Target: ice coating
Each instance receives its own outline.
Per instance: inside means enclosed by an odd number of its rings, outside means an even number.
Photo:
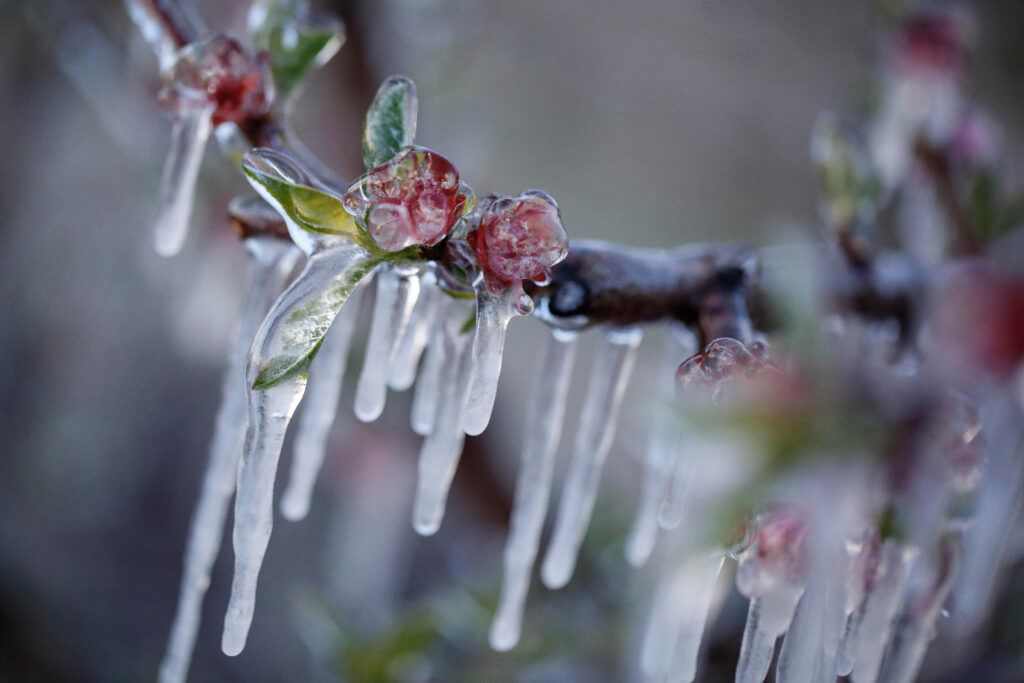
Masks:
[[[436,316],[441,294],[436,285],[436,279],[433,273],[429,271],[420,277],[420,291],[409,314],[407,322],[395,345],[390,363],[387,383],[390,388],[400,392],[412,387],[416,379],[417,366],[429,339],[431,324]]]
[[[185,683],[200,622],[203,601],[210,579],[210,572],[220,550],[228,506],[234,491],[238,460],[241,455],[246,425],[246,398],[244,381],[244,361],[250,342],[267,310],[294,268],[299,252],[290,245],[276,240],[253,238],[247,243],[252,260],[241,317],[224,376],[221,399],[200,495],[191,523],[184,556],[184,565],[178,603],[167,648],[159,670],[159,683]]]
[[[395,304],[392,313],[392,335],[393,341],[387,360],[387,370],[385,382],[390,387],[390,380],[395,371],[395,367],[398,362],[399,349],[408,335],[413,313],[422,291],[421,273],[417,270],[404,271],[398,270],[398,290]]]
[[[671,409],[674,392],[673,373],[665,372],[660,375],[661,381],[656,391],[651,412],[652,420],[644,465],[644,480],[637,512],[626,540],[626,558],[632,566],[639,566],[645,564],[654,547],[657,536],[659,510],[672,478],[672,464],[680,447],[681,433],[678,416]],[[693,352],[694,336],[684,329],[670,329],[666,334],[663,364],[668,367],[675,365],[679,359],[689,357]]]
[[[751,599],[736,671],[735,683],[761,683],[765,678],[769,670],[777,638],[785,632],[789,626],[797,602],[801,594],[801,588],[787,583],[779,583],[762,595]]]
[[[301,372],[282,374],[270,388],[249,390],[248,424],[242,459],[238,473],[233,540],[235,564],[231,595],[225,619],[222,649],[227,655],[237,655],[244,647],[254,609],[257,578],[269,540],[273,521],[273,487],[282,445],[289,422],[305,390],[306,378]],[[366,253],[359,247],[349,244],[310,257],[301,273],[277,300],[258,330],[247,360],[246,379],[251,385],[267,370],[290,363],[292,368],[301,368],[304,361],[292,358],[294,353],[305,353],[311,339],[322,339],[343,303],[370,271]],[[301,322],[297,323],[293,317],[301,311]]]
[[[576,347],[575,333],[554,330],[545,345],[524,425],[520,470],[517,479],[509,532],[504,553],[504,576],[496,614],[490,630],[490,645],[500,651],[511,649],[519,641],[524,607],[549,500],[556,452],[561,432]]]
[[[156,0],[125,0],[125,5],[131,18],[146,41],[152,48],[157,57],[160,71],[165,73],[172,67],[177,56],[179,43],[188,36],[204,35],[208,30],[189,4],[170,4]],[[166,21],[159,15],[171,14],[171,22]],[[183,29],[181,34],[176,33],[173,27]]]
[[[304,519],[308,513],[316,480],[325,457],[329,433],[334,422],[343,383],[351,340],[357,324],[362,301],[362,290],[357,290],[342,309],[325,337],[323,344],[310,369],[310,376],[298,425],[289,480],[280,503],[281,515],[292,522]]]
[[[877,679],[885,649],[888,643],[894,619],[901,605],[904,587],[915,552],[888,538],[882,545],[880,562],[867,593],[862,609],[863,613],[857,633],[857,640],[851,677],[854,683],[874,683]]]
[[[444,358],[440,374],[440,391],[433,428],[422,444],[419,457],[417,486],[413,509],[413,527],[420,535],[432,535],[440,527],[449,490],[463,447],[465,436],[461,427],[467,392],[467,383],[470,360],[470,336],[461,331],[468,312],[464,303],[457,300],[449,300],[441,313],[444,320],[443,344]]]
[[[679,683],[690,683],[695,679],[700,645],[714,593],[714,587],[724,561],[724,555],[720,552],[701,551],[691,554],[680,563],[670,562],[658,584],[650,619],[645,631],[641,653],[641,668],[646,680],[655,681],[667,680]]]
[[[568,252],[568,240],[557,205],[549,195],[538,190],[529,190],[515,197],[490,197],[483,202],[478,228],[469,235],[469,240],[476,250],[479,263],[489,287],[494,291],[543,276],[547,270],[565,258]]]
[[[346,210],[363,223],[378,246],[385,251],[397,251],[413,245],[433,246],[445,237],[463,213],[472,203],[472,195],[466,186],[460,184],[458,172],[449,160],[433,151],[420,147],[411,147],[401,151],[384,164],[369,171],[352,184],[343,197]]]
[[[366,352],[356,391],[354,407],[356,417],[363,422],[374,422],[382,413],[386,402],[388,363],[395,341],[395,325],[399,316],[399,274],[387,268],[378,271],[376,283],[376,296]]]
[[[824,653],[823,644],[827,574],[823,571],[815,571],[810,573],[807,587],[797,605],[793,619],[784,637],[777,665],[776,680],[780,683],[798,683],[814,681],[815,672]]]
[[[520,292],[511,288],[496,295],[480,289],[477,294],[476,325],[472,348],[471,375],[469,392],[464,415],[463,430],[470,435],[477,435],[483,432],[489,422],[495,401],[500,374],[507,328],[512,318],[516,315]]]
[[[560,502],[554,532],[543,562],[541,576],[546,586],[553,589],[563,587],[572,576],[580,546],[589,523],[600,482],[601,470],[612,444],[618,413],[629,377],[634,364],[636,349],[643,336],[639,329],[617,329],[606,332],[596,355],[577,434],[573,456]]]
[[[159,205],[155,228],[155,249],[160,256],[171,257],[179,252],[186,238],[193,207],[195,187],[204,149],[211,130],[211,115],[214,105],[204,104],[183,111],[175,120],[172,129],[170,146],[162,172],[159,196]]]
[[[273,106],[274,93],[268,58],[264,55],[252,56],[235,40],[222,34],[189,44],[180,50],[173,65],[166,75],[167,82],[160,94],[161,105],[173,113],[178,113],[208,104],[214,107],[210,116],[214,126],[227,122],[237,123],[249,118],[265,116]]]

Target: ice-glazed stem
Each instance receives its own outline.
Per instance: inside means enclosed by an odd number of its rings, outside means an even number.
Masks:
[[[647,680],[667,680],[679,683],[689,683],[695,679],[700,645],[717,581],[724,559],[722,552],[701,551],[689,556],[678,565],[674,561],[668,566],[656,592],[651,617],[645,632],[641,655],[641,668]]]
[[[435,279],[433,274],[428,272],[420,278],[420,291],[403,332],[399,337],[394,350],[389,369],[388,386],[397,391],[403,391],[411,387],[415,381],[418,363],[429,338],[431,325],[435,317],[441,293],[434,284]]]
[[[674,392],[674,371],[681,361],[693,353],[695,344],[694,336],[684,329],[678,330],[668,330],[659,379],[658,391],[654,393],[651,412],[652,422],[645,460],[644,477],[639,506],[627,539],[625,549],[627,561],[634,566],[641,566],[646,563],[654,547],[657,536],[659,509],[666,495],[671,479],[671,466],[681,438],[677,415],[671,410]]]
[[[335,419],[339,398],[342,390],[349,349],[361,307],[362,291],[357,291],[342,309],[328,333],[320,350],[310,369],[310,377],[298,426],[289,481],[281,500],[280,508],[283,516],[292,521],[304,519],[308,513],[316,480],[324,460],[330,431]]]
[[[267,310],[293,269],[300,252],[289,244],[274,239],[254,238],[248,242],[252,260],[236,342],[232,347],[224,377],[221,398],[199,500],[193,516],[184,555],[184,567],[177,608],[166,652],[159,671],[159,683],[183,683],[186,678],[199,627],[203,600],[210,581],[210,573],[220,549],[228,506],[234,490],[238,458],[241,454],[246,424],[246,398],[244,380],[245,357],[251,340]]]
[[[169,257],[178,253],[184,243],[192,213],[195,185],[205,145],[211,130],[211,119],[213,105],[188,108],[181,112],[173,125],[169,151],[163,168],[159,196],[159,207],[155,229],[155,250],[162,256]]]
[[[433,430],[441,395],[441,374],[445,359],[445,329],[447,322],[445,318],[446,302],[439,301],[434,313],[433,320],[429,321],[429,344],[427,348],[423,368],[415,389],[411,411],[411,425],[414,432],[422,436],[429,435]],[[447,299],[445,295],[438,293],[439,299]]]
[[[892,628],[892,623],[902,602],[903,591],[914,556],[913,552],[892,540],[887,540],[883,543],[881,562],[875,581],[866,595],[861,623],[859,629],[854,664],[851,678],[854,683],[873,683],[877,680],[880,667]]]
[[[233,539],[235,562],[231,596],[225,619],[222,648],[227,655],[237,655],[244,647],[254,610],[257,579],[268,544],[273,522],[273,491],[278,461],[288,424],[305,390],[306,378],[300,372],[278,375],[277,383],[265,389],[249,389],[249,422],[238,476]],[[362,282],[371,268],[367,253],[352,245],[341,245],[328,251],[312,254],[302,272],[278,299],[260,326],[251,348],[245,377],[250,386],[266,368],[295,363],[293,354],[305,354],[312,339],[321,340],[352,290]]]
[[[936,624],[956,578],[962,558],[963,540],[959,531],[945,536],[941,542],[939,562],[935,578],[925,594],[912,605],[898,627],[893,642],[886,655],[880,680],[893,683],[913,683],[921,666],[928,646],[936,632]]]
[[[363,366],[359,377],[355,398],[354,409],[356,417],[363,422],[371,422],[377,419],[383,411],[386,401],[388,364],[395,341],[396,312],[400,304],[399,298],[400,280],[399,275],[390,269],[380,269],[377,276],[376,298]]]
[[[477,294],[477,317],[472,352],[472,374],[468,398],[465,411],[463,427],[466,434],[479,435],[485,430],[489,422],[495,401],[502,362],[503,351],[508,324],[516,312],[516,302],[520,296],[518,290],[511,289],[495,295],[487,291],[485,284]]]
[[[433,429],[424,441],[419,455],[417,488],[413,508],[413,527],[420,535],[432,535],[440,527],[450,486],[463,448],[465,436],[461,427],[466,400],[470,360],[470,335],[460,330],[467,311],[457,300],[448,301],[443,314],[446,320],[444,331],[444,360],[440,375],[440,393]]]
[[[543,562],[541,576],[546,586],[553,589],[563,587],[572,577],[579,549],[590,520],[600,481],[602,467],[612,444],[618,413],[642,334],[639,329],[608,331],[598,349],[582,412],[573,455],[560,504],[553,537]]]
[[[528,406],[524,428],[520,470],[517,479],[509,533],[504,552],[504,577],[496,615],[490,629],[490,643],[495,650],[503,651],[513,648],[520,639],[523,611],[549,499],[555,461],[575,353],[575,333],[555,330],[545,346],[532,396]]]
[[[769,670],[777,638],[786,631],[793,617],[795,607],[802,591],[800,587],[781,582],[762,595],[751,599],[735,676],[736,683],[761,683],[765,678]]]

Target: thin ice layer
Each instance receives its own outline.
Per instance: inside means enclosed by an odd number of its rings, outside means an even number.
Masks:
[[[389,269],[381,269],[377,276],[376,296],[366,352],[356,391],[354,408],[356,417],[363,422],[373,422],[382,414],[386,400],[388,364],[395,343],[396,325],[398,319],[400,279],[398,274]]]
[[[477,317],[472,352],[472,376],[464,418],[463,428],[466,434],[477,435],[485,431],[493,410],[501,368],[503,352],[508,324],[516,314],[516,302],[520,298],[518,289],[509,289],[499,295],[490,294],[482,284],[477,295]]]
[[[777,584],[760,596],[751,598],[736,671],[735,683],[761,683],[765,678],[769,670],[777,638],[787,630],[792,619],[797,602],[802,592],[802,587],[783,581]]]
[[[882,549],[881,565],[865,598],[862,620],[858,632],[857,646],[851,678],[854,683],[874,683],[877,679],[885,649],[888,643],[893,621],[901,605],[904,587],[914,555],[912,551],[891,540],[885,540]]]
[[[192,213],[195,185],[205,145],[211,131],[211,118],[214,108],[212,104],[183,109],[173,124],[170,145],[163,169],[159,194],[159,205],[155,228],[155,248],[158,254],[167,257],[177,254],[184,243]]]
[[[541,574],[543,582],[550,588],[560,588],[568,582],[574,570],[578,552],[590,520],[600,481],[601,470],[612,444],[619,409],[635,359],[635,351],[641,340],[642,332],[635,330],[614,330],[607,333],[598,349],[582,413],[574,451],[560,505],[552,541],[545,556]]]
[[[656,681],[667,680],[677,683],[689,683],[695,679],[700,645],[714,593],[714,587],[724,561],[724,555],[720,552],[701,551],[690,555],[680,563],[670,562],[657,590],[641,653],[641,668],[646,680]]]
[[[244,648],[254,609],[257,579],[270,536],[273,519],[273,487],[282,445],[289,422],[305,390],[306,377],[298,373],[279,373],[271,388],[249,390],[249,420],[242,460],[238,473],[233,540],[235,563],[231,597],[225,619],[222,649],[226,654],[237,655]],[[262,323],[251,348],[245,378],[250,385],[269,368],[275,370],[285,364],[300,368],[303,361],[292,354],[306,354],[312,339],[321,339],[353,289],[363,282],[368,271],[365,252],[356,246],[341,245],[329,251],[315,254],[309,258],[303,271],[278,299]],[[284,357],[284,362],[271,360]]]
[[[417,488],[413,507],[413,527],[420,535],[431,535],[437,531],[442,521],[448,493],[463,447],[465,436],[461,427],[467,395],[471,336],[461,330],[467,313],[466,308],[456,300],[451,300],[445,308],[444,345],[445,354],[440,376],[441,391],[433,429],[424,441],[419,455]]]
[[[527,409],[520,469],[516,485],[509,533],[504,552],[504,577],[496,615],[490,629],[490,643],[495,650],[504,651],[515,646],[520,636],[523,611],[549,499],[556,453],[561,431],[576,346],[575,333],[554,330],[545,345],[533,393]]]
[[[210,581],[210,573],[220,549],[228,506],[235,487],[237,463],[242,451],[246,425],[246,397],[244,381],[244,364],[249,345],[263,317],[294,267],[299,251],[279,240],[253,238],[248,241],[252,262],[242,314],[223,380],[221,401],[199,499],[192,521],[184,555],[184,567],[177,608],[166,652],[159,671],[159,683],[183,683],[186,678],[200,623],[203,600]]]
[[[337,413],[337,407],[342,388],[351,340],[358,321],[362,295],[361,291],[353,295],[341,311],[330,329],[318,354],[311,367],[309,381],[299,422],[288,485],[282,496],[280,507],[283,516],[292,521],[304,519],[308,513],[317,476],[324,461],[329,434]]]

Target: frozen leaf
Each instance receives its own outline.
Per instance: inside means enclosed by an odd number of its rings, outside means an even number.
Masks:
[[[345,41],[345,28],[340,19],[330,15],[310,13],[309,3],[302,0],[272,0],[268,2],[255,2],[250,10],[248,22],[250,34],[256,47],[270,53],[274,83],[281,96],[286,97],[300,84],[310,70],[323,65],[335,55]]]
[[[367,113],[363,132],[362,149],[364,164],[368,170],[383,164],[397,154],[400,150],[413,144],[415,135],[418,104],[414,82],[403,76],[391,76],[382,83]]]

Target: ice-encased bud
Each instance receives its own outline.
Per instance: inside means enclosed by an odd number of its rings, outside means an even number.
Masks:
[[[741,556],[736,575],[737,589],[749,597],[757,597],[781,582],[796,583],[800,581],[804,563],[803,556],[803,545],[808,529],[806,520],[800,509],[793,506],[780,506],[758,515],[753,543]]]
[[[568,252],[568,237],[563,226],[558,206],[550,195],[538,190],[528,190],[516,197],[495,197],[482,207],[478,228],[468,236],[475,249],[489,287],[495,290],[518,284],[521,280],[546,279],[547,270],[565,258]]]
[[[744,395],[765,393],[774,389],[782,389],[785,383],[782,371],[768,360],[765,346],[759,342],[753,342],[748,346],[733,338],[722,337],[707,344],[703,350],[685,360],[676,371],[677,388],[683,396],[708,398],[715,404]],[[776,382],[767,381],[772,388],[763,388],[758,392],[758,383],[751,380],[772,380],[780,380]]]
[[[159,96],[161,104],[176,116],[186,111],[213,104],[211,119],[214,126],[227,122],[237,122],[266,115],[272,107],[274,95],[269,61],[265,54],[251,55],[235,40],[223,34],[218,35],[187,45],[180,50],[174,63],[166,75],[166,82]]]
[[[472,193],[466,185],[460,184],[458,172],[450,161],[436,152],[420,147],[411,147],[401,151],[387,162],[369,171],[354,182],[343,197],[346,210],[365,226],[377,245],[386,251],[397,251],[413,245],[433,246],[442,240],[472,203]]]

